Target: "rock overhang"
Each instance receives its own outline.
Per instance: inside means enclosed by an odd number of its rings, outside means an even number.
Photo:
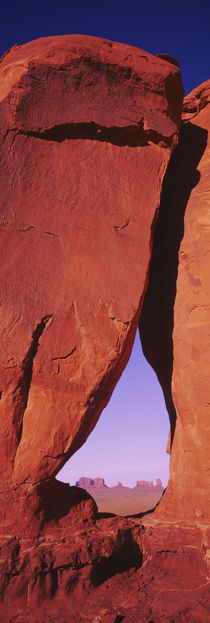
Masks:
[[[173,65],[137,48],[88,36],[69,35],[64,37],[49,37],[31,42],[22,46],[15,46],[2,58],[0,74],[0,101],[4,101],[10,92],[10,114],[9,127],[25,132],[30,131],[39,132],[66,124],[92,123],[96,125],[96,129],[109,128],[139,127],[143,124],[145,130],[161,134],[168,139],[177,132],[176,124],[180,119],[183,93],[179,69]],[[176,103],[174,108],[174,92],[176,88]]]

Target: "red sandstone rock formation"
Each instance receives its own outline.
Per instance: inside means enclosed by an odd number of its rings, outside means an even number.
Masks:
[[[95,503],[85,492],[56,482],[53,477],[66,460],[85,440],[107,402],[129,356],[147,285],[152,236],[160,200],[161,184],[171,151],[177,139],[182,91],[178,69],[171,61],[155,58],[138,49],[92,38],[74,36],[45,39],[12,49],[3,58],[0,65],[1,267],[1,551],[0,566],[1,620],[6,623],[16,620],[20,623],[81,622],[125,623],[162,622],[203,623],[207,621],[207,532],[204,494],[198,492],[198,484],[206,485],[203,467],[206,460],[205,404],[206,400],[206,272],[204,239],[207,153],[202,157],[200,181],[196,168],[205,148],[208,108],[205,86],[188,100],[186,112],[195,115],[184,127],[179,145],[165,179],[156,237],[167,275],[163,269],[155,246],[151,265],[150,284],[142,316],[142,333],[145,350],[152,361],[162,383],[170,415],[173,439],[171,481],[159,508],[164,510],[140,519],[98,517]],[[146,316],[157,320],[161,341],[159,346],[152,323],[147,331]],[[177,256],[183,232],[183,216],[186,205],[185,230],[181,246],[176,299]],[[160,269],[161,284],[154,286],[152,267],[155,261]],[[174,363],[173,367],[172,336],[174,300]],[[159,294],[151,312],[150,295]],[[196,491],[196,513],[193,509],[192,486]],[[198,477],[198,467],[202,473],[202,484]],[[194,301],[199,287],[199,303]],[[176,210],[169,210],[172,200]],[[180,485],[186,487],[184,497]],[[198,238],[203,246],[201,255]]]
[[[1,216],[1,420],[0,444],[2,460],[2,485],[6,490],[23,485],[20,498],[33,485],[54,476],[70,456],[81,446],[96,423],[102,409],[106,405],[130,354],[146,287],[151,248],[153,223],[159,207],[161,184],[171,151],[177,141],[182,99],[182,85],[178,67],[131,47],[89,37],[66,36],[43,39],[11,49],[2,59],[0,68]]]
[[[173,441],[172,446],[170,468],[170,477],[166,493],[157,511],[164,516],[186,519],[206,520],[210,518],[210,508],[207,492],[209,488],[209,389],[210,383],[209,346],[209,275],[210,271],[209,254],[209,246],[210,242],[208,204],[209,182],[209,144],[208,133],[210,128],[209,81],[196,88],[185,100],[183,111],[183,122],[179,144],[171,159],[163,185],[160,213],[155,235],[148,290],[145,299],[140,322],[140,330],[144,353],[155,370],[162,385],[170,417]]]

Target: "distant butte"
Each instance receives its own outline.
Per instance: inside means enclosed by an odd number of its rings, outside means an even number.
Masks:
[[[111,490],[112,489],[120,488],[122,487],[130,490],[131,491],[135,491],[135,489],[145,491],[149,491],[153,490],[162,492],[164,489],[161,479],[156,479],[156,484],[154,485],[153,481],[141,480],[136,482],[136,486],[132,488],[125,486],[119,481],[118,484],[111,487],[105,484],[104,478],[97,478],[93,479],[85,477],[82,477],[75,483],[76,487],[79,487],[89,491],[93,491],[93,489],[102,489],[106,488]]]
[[[1,292],[0,325],[0,454],[1,458],[0,493],[0,620],[4,623],[67,623],[94,623],[157,623],[207,623],[209,619],[209,533],[210,507],[208,502],[209,474],[209,364],[210,322],[209,291],[210,258],[209,207],[209,178],[210,80],[200,86],[183,100],[183,87],[178,63],[168,54],[154,56],[140,49],[94,37],[67,35],[41,39],[9,49],[0,60],[0,270]],[[91,495],[81,487],[71,487],[56,480],[56,475],[69,458],[83,445],[99,419],[129,358],[138,325],[145,355],[155,370],[163,390],[170,421],[170,476],[168,486],[155,510],[122,516],[100,513]],[[96,480],[95,492],[104,486],[103,479]]]

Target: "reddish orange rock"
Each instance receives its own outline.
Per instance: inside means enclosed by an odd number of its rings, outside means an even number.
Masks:
[[[208,533],[203,493],[198,492],[198,483],[206,488],[206,419],[204,408],[206,397],[206,367],[204,333],[207,339],[206,306],[207,302],[204,227],[206,217],[196,189],[205,197],[207,108],[206,85],[187,99],[187,115],[199,115],[185,124],[177,151],[172,158],[164,182],[148,291],[142,315],[142,339],[163,386],[171,421],[173,443],[170,484],[157,511],[142,518],[99,517],[93,499],[83,490],[58,483],[54,476],[67,459],[85,440],[107,402],[129,356],[146,289],[154,226],[159,206],[162,181],[172,148],[177,139],[182,92],[179,72],[171,57],[155,58],[138,49],[92,38],[74,36],[43,39],[9,51],[2,60],[0,68],[1,212],[1,495],[0,618],[6,623],[16,619],[21,623],[82,622],[125,623],[161,622],[204,623],[208,622]],[[154,285],[152,274],[154,263],[161,279]],[[195,299],[198,287],[200,292],[198,310]],[[186,253],[191,263],[186,270]],[[155,340],[155,320],[159,337]]]
[[[148,515],[143,520],[143,526],[138,518],[106,517],[100,516],[95,525],[75,523],[70,526],[66,523],[65,532],[56,534],[52,531],[45,539],[42,535],[34,541],[28,534],[20,541],[14,536],[9,535],[0,541],[1,547],[0,572],[0,594],[4,596],[0,608],[1,621],[8,623],[18,617],[22,623],[50,623],[54,621],[77,623],[87,622],[92,623],[100,619],[105,623],[120,623],[120,618],[127,623],[148,623],[152,621],[166,623],[178,620],[182,623],[207,623],[209,619],[208,596],[208,575],[206,546],[207,532],[201,525],[191,522],[168,522]]]
[[[210,455],[209,451],[210,441],[210,402],[209,398],[210,378],[210,357],[209,353],[210,335],[210,297],[209,286],[210,264],[210,204],[209,200],[210,190],[209,176],[210,160],[210,80],[196,89],[185,99],[183,113],[184,123],[193,140],[198,160],[191,193],[186,209],[184,220],[184,233],[179,252],[179,264],[177,282],[177,294],[175,299],[173,340],[174,344],[174,361],[172,381],[172,389],[177,418],[171,461],[171,481],[166,500],[167,505],[169,496],[173,499],[177,514],[200,521],[210,519],[210,501],[209,497],[210,487]]]
[[[26,492],[28,487],[54,476],[70,456],[81,446],[96,423],[102,409],[106,405],[130,354],[146,287],[151,248],[153,222],[159,207],[161,184],[171,151],[177,141],[182,99],[182,86],[179,69],[174,65],[135,48],[91,37],[66,36],[41,39],[12,49],[3,57],[0,67],[1,215],[1,434],[2,488],[9,489],[24,484],[21,491]]]
[[[185,98],[183,112],[183,121],[179,143],[169,164],[163,187],[159,217],[155,236],[148,291],[146,296],[140,323],[140,329],[145,354],[157,373],[163,388],[171,422],[172,442],[169,485],[156,513],[168,518],[193,519],[205,523],[210,517],[209,490],[209,478],[210,408],[209,397],[210,375],[209,344],[210,337],[209,278],[210,269],[209,256],[210,235],[209,226],[209,172],[210,156],[208,135],[210,127],[210,81],[207,81]]]

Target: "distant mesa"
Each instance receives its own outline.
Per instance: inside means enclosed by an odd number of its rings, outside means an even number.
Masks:
[[[118,484],[111,488],[118,489],[127,488],[119,481]]]
[[[156,479],[156,485],[154,485],[153,481],[151,481],[141,480],[136,482],[136,488],[144,490],[152,490],[161,491],[161,493],[164,489],[161,479],[157,478],[159,479]]]
[[[80,487],[84,489],[96,489],[107,488],[107,486],[103,478],[97,478],[93,479],[85,477],[82,477],[75,483],[77,487]]]
[[[128,488],[132,490],[153,491],[158,491],[162,492],[164,489],[161,479],[156,479],[156,484],[154,485],[153,481],[141,480],[136,482],[136,486],[132,488],[124,486],[120,481],[113,487],[108,487],[105,483],[104,478],[97,478],[93,479],[85,477],[82,477],[75,483],[77,488],[78,487],[88,490],[99,489],[117,489]]]

